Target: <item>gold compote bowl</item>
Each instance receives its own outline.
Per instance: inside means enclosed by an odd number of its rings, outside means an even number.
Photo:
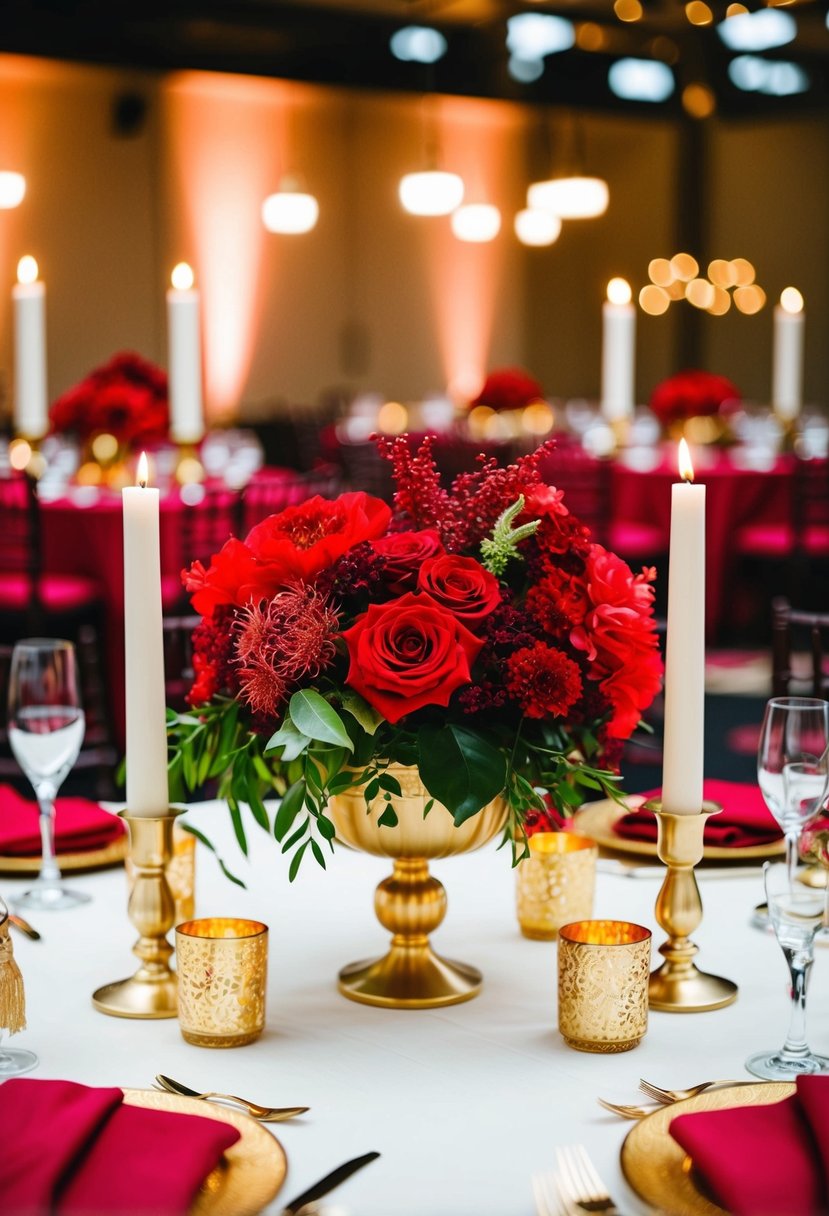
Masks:
[[[382,826],[377,823],[387,805],[381,794],[369,804],[368,812],[361,788],[331,798],[328,811],[342,843],[376,856],[393,858],[393,874],[379,884],[375,896],[375,910],[382,925],[393,935],[389,952],[379,959],[350,964],[339,973],[339,991],[357,1002],[390,1008],[430,1008],[459,1003],[477,995],[482,983],[481,973],[472,966],[437,956],[431,948],[428,935],[439,927],[446,913],[447,899],[443,885],[429,873],[428,861],[474,850],[489,842],[504,826],[507,810],[504,800],[496,799],[457,828],[448,809],[436,801],[424,819],[424,809],[430,798],[415,767],[390,765],[387,771],[399,781],[403,797],[393,797],[392,804],[398,818],[397,827]]]

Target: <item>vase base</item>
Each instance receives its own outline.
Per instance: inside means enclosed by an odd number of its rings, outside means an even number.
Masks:
[[[344,996],[357,1002],[385,1008],[424,1009],[456,1004],[475,998],[483,984],[481,972],[469,965],[440,957],[427,947],[417,950],[394,948],[386,955],[378,959],[353,963],[342,969],[339,974],[338,989]]]
[[[100,1012],[117,1017],[144,1019],[173,1018],[177,1016],[177,978],[172,972],[156,981],[149,981],[133,977],[105,985],[94,992],[92,999],[94,1007]]]
[[[651,975],[649,985],[649,1006],[651,1010],[671,1012],[689,1013],[715,1010],[731,1004],[736,1000],[738,989],[736,984],[727,979],[701,972],[696,967],[684,968],[679,975],[666,963]]]

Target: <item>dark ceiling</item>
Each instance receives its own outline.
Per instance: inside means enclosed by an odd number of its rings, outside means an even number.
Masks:
[[[753,116],[829,106],[829,31],[826,24],[826,0],[806,0],[785,7],[797,19],[798,35],[790,45],[763,54],[766,59],[794,61],[807,71],[811,83],[807,92],[788,97],[769,97],[736,89],[727,75],[731,56],[713,26],[694,26],[687,20],[683,0],[642,0],[643,14],[639,21],[624,23],[615,16],[612,0],[561,0],[520,4],[499,0],[302,0],[288,4],[275,0],[2,0],[0,48],[13,52],[163,70],[189,68],[246,73],[353,87],[460,94],[574,108],[622,110],[652,117],[683,113],[682,92],[688,84],[702,84],[713,91],[717,112],[726,117]],[[574,49],[546,57],[543,75],[537,81],[521,85],[510,76],[505,41],[507,17],[526,10],[564,15],[576,23],[579,38]],[[612,95],[607,82],[608,67],[621,56],[661,59],[672,66],[678,87],[665,103],[622,102]],[[433,67],[397,61],[389,52],[389,38],[395,30],[408,23],[433,24],[446,35],[448,51]],[[725,0],[708,0],[717,21],[725,17]]]

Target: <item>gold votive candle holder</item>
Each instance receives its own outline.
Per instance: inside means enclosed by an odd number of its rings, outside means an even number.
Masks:
[[[570,922],[587,919],[592,915],[598,847],[593,839],[570,832],[538,832],[528,839],[529,856],[524,858],[517,867],[516,905],[520,930],[525,937],[536,940],[554,940],[560,927]]]
[[[268,927],[259,921],[236,918],[214,917],[187,921],[176,926],[176,949],[178,980],[178,1014],[181,1032],[186,1041],[197,1046],[224,1048],[242,1046],[254,1041],[264,1029],[267,977]]]
[[[175,924],[192,919],[195,913],[195,886],[196,838],[176,822],[173,826],[172,841],[172,852],[164,867],[165,876],[175,904]],[[131,857],[128,856],[125,863],[128,887],[128,892],[132,891],[135,870]]]
[[[561,926],[559,930],[558,957],[558,990],[559,1030],[568,1045],[580,1051],[599,1053],[619,1053],[636,1047],[648,1028],[648,989],[651,953],[651,930],[635,923],[612,920],[584,920]]]

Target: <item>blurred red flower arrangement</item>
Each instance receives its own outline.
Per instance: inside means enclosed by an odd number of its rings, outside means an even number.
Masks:
[[[240,804],[248,803],[256,819],[294,852],[292,876],[307,845],[319,861],[334,829],[325,809],[330,796],[358,786],[389,793],[383,823],[394,824],[394,779],[387,771],[390,763],[415,765],[432,799],[447,806],[458,826],[500,795],[509,805],[508,839],[522,841],[549,803],[561,817],[592,795],[614,792],[619,750],[660,688],[662,668],[653,615],[653,571],[633,572],[621,559],[594,542],[586,526],[569,512],[562,493],[539,479],[548,444],[504,469],[480,456],[475,471],[457,476],[450,489],[442,488],[428,438],[413,452],[403,437],[377,440],[381,455],[391,463],[396,487],[393,507],[364,493],[346,493],[332,501],[315,497],[257,524],[244,541],[232,537],[206,567],[197,561],[183,576],[201,620],[194,633],[193,712],[171,716],[173,798],[216,776],[241,832]],[[282,807],[271,826],[262,799],[277,791]]]
[[[120,446],[129,448],[141,446],[167,438],[169,426],[166,372],[136,354],[127,352],[114,356],[110,361],[94,370],[78,384],[60,396],[52,405],[50,410],[52,431],[59,434],[68,433],[85,442],[97,434],[106,433],[113,435]]]
[[[488,374],[478,396],[470,402],[470,408],[486,406],[497,412],[520,409],[536,401],[543,400],[543,390],[541,384],[521,368],[508,367],[494,370]]]
[[[730,403],[737,404],[741,399],[740,389],[727,378],[701,370],[686,370],[663,381],[654,388],[649,403],[651,409],[664,426],[694,417],[715,415]]]

